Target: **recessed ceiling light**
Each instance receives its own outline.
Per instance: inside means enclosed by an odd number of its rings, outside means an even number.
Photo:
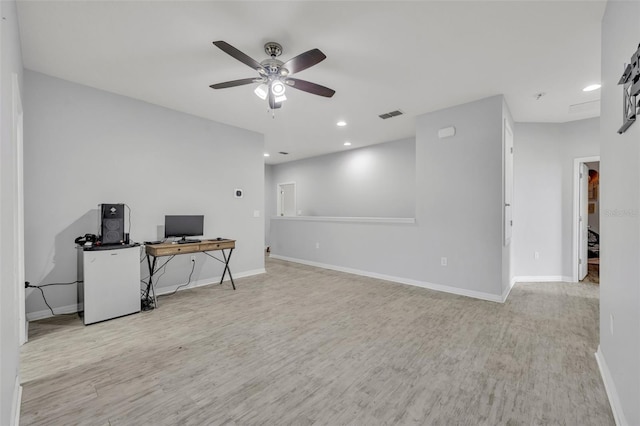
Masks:
[[[348,124],[344,121],[343,120],[339,121],[335,124],[339,127],[343,127],[347,125]]]
[[[268,153],[264,153],[264,157],[270,157],[270,154]]]
[[[593,84],[584,88],[583,91],[587,92],[596,90],[602,87],[601,86],[600,84]]]
[[[344,146],[351,146],[351,142],[347,142],[349,141],[345,142],[344,141]]]

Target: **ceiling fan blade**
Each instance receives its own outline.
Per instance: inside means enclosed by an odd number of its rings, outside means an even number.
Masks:
[[[211,85],[210,86],[211,88],[216,89],[220,89],[234,87],[253,83],[261,81],[260,79],[254,78],[244,78],[246,79],[241,79],[237,80],[224,82]]]
[[[330,98],[335,94],[334,90],[318,84],[294,78],[287,78],[286,83],[294,88],[310,93],[321,96]]]
[[[322,61],[326,58],[326,55],[318,49],[316,48],[303,53],[295,57],[284,63],[282,67],[287,69],[289,72],[291,74],[302,71]]]
[[[269,94],[268,99],[269,105],[271,109],[277,109],[281,107],[282,106],[282,102],[277,102],[275,101],[275,97],[272,92],[273,91],[269,90]]]
[[[262,70],[266,71],[262,65],[258,62],[236,48],[227,43],[223,41],[215,41],[212,43],[226,53],[255,70]]]

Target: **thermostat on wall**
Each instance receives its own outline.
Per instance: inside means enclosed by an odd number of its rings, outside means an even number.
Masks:
[[[235,198],[242,198],[243,196],[243,190],[241,189],[236,189],[235,188],[234,193]]]

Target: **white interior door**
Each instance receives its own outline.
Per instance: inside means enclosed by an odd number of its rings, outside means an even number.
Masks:
[[[583,163],[580,166],[579,200],[579,252],[578,279],[582,280],[586,277],[588,270],[588,178],[589,174],[587,165]]]
[[[296,190],[295,183],[291,182],[292,183],[282,183],[278,184],[278,210],[277,212],[278,216],[296,216]]]

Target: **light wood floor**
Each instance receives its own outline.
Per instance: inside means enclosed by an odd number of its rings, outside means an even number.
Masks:
[[[238,280],[235,293],[228,284],[198,288],[161,299],[159,309],[85,327],[77,317],[59,317],[30,324],[30,341],[23,347],[21,377],[24,384],[21,425],[277,425],[408,424],[431,425],[614,425],[594,356],[598,342],[598,289],[597,285],[547,283],[516,285],[506,304],[481,301],[418,288],[268,259],[267,274]]]

